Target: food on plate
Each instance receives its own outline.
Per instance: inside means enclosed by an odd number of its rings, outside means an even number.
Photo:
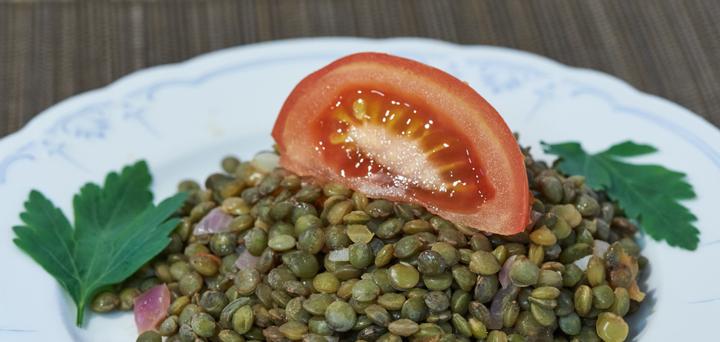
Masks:
[[[363,53],[344,57],[307,77],[294,89],[282,109],[272,133],[277,143],[275,151],[262,152],[246,162],[230,156],[221,161],[221,170],[206,177],[203,186],[192,180],[181,181],[176,195],[154,207],[149,189],[151,177],[144,161],[107,176],[104,187],[88,183],[76,197],[74,228],[55,205],[38,192],[32,192],[21,217],[26,226],[16,227],[17,244],[61,282],[77,304],[79,325],[86,305],[98,313],[133,309],[140,341],[402,341],[625,341],[630,331],[625,317],[638,309],[645,296],[638,283],[648,263],[634,239],[638,228],[609,194],[621,188],[597,186],[595,176],[564,174],[582,158],[611,158],[604,155],[568,154],[565,145],[546,145],[547,151],[561,155],[565,161],[551,166],[532,157],[529,150],[521,148],[498,113],[468,85],[439,70],[410,60],[378,53]],[[624,157],[648,148],[633,144],[611,149]],[[57,263],[57,255],[67,256],[69,268]],[[681,235],[676,232],[665,236],[669,243]],[[112,246],[104,255],[101,246]],[[64,243],[44,248],[57,240]],[[679,174],[670,174],[679,183]]]
[[[144,332],[138,340],[193,341],[207,339],[222,341],[262,340],[279,341],[303,339],[310,341],[371,340],[390,341],[406,338],[414,340],[552,340],[553,336],[580,341],[602,338],[606,341],[622,341],[629,331],[624,317],[636,310],[644,295],[637,287],[637,277],[647,263],[633,239],[636,229],[605,196],[584,186],[582,177],[565,175],[530,156],[527,150],[523,150],[533,200],[530,225],[522,232],[511,236],[491,235],[448,221],[416,204],[370,198],[339,183],[307,179],[271,164],[277,161],[266,152],[247,162],[230,157],[223,160],[223,170],[206,178],[204,187],[190,180],[179,183],[179,190],[190,194],[180,213],[180,221],[165,251],[114,291],[119,294],[151,291],[166,283],[174,299],[153,332]]]

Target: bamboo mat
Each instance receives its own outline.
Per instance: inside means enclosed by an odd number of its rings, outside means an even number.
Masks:
[[[644,91],[670,99],[698,113],[716,126],[720,124],[720,0],[651,0],[522,1],[518,0],[472,1],[435,0],[411,1],[380,0],[264,1],[0,1],[0,137],[18,130],[35,115],[52,104],[75,94],[105,85],[130,72],[150,66],[181,61],[206,52],[230,46],[284,38],[337,35],[371,37],[422,36],[466,44],[485,44],[505,46],[541,54],[570,65],[596,69],[618,76]]]

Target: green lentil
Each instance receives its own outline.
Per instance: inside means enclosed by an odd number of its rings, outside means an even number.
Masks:
[[[169,336],[175,334],[178,330],[178,318],[175,314],[164,319],[157,328],[157,332],[162,336]]]
[[[381,293],[388,293],[394,291],[388,270],[383,268],[377,268],[371,273],[371,277],[374,282],[380,289]]]
[[[550,229],[545,226],[543,226],[530,233],[530,240],[534,243],[538,245],[545,246],[550,246],[554,245],[557,241],[557,237]]]
[[[588,282],[591,286],[596,286],[600,285],[605,282],[605,266],[604,261],[600,258],[596,256],[592,256],[588,262],[587,269],[586,273]]]
[[[120,299],[115,293],[109,292],[102,292],[94,298],[90,306],[92,311],[100,313],[109,312],[113,310],[120,305]]]
[[[249,253],[255,256],[259,256],[267,246],[268,240],[267,233],[263,229],[259,228],[252,228],[245,234],[244,239],[244,244],[246,248]]]
[[[255,269],[264,274],[269,272],[275,264],[275,258],[277,254],[274,250],[270,248],[266,248],[261,254],[255,264]]]
[[[341,332],[349,331],[355,325],[357,318],[357,314],[350,304],[339,300],[330,304],[327,308],[325,314],[325,319],[331,328],[336,331]]]
[[[510,267],[509,276],[510,279],[515,286],[524,287],[533,285],[537,283],[540,273],[538,266],[523,256],[517,256],[514,262]]]
[[[555,323],[556,317],[554,311],[543,306],[535,303],[530,303],[530,312],[537,322],[544,326],[550,326]]]
[[[209,254],[198,254],[190,257],[189,260],[190,264],[194,270],[203,276],[209,277],[214,275],[218,273],[219,268],[219,264],[216,257],[212,256]]]
[[[231,232],[238,233],[244,232],[248,229],[253,227],[254,220],[252,216],[248,214],[241,214],[236,217],[230,222],[229,229]]]
[[[558,324],[560,328],[565,334],[569,335],[574,336],[579,334],[581,330],[581,320],[579,316],[575,313],[571,313],[567,315],[559,317]]]
[[[245,342],[245,340],[241,335],[236,332],[232,330],[227,329],[225,330],[221,330],[218,334],[218,338],[220,342]]]
[[[179,285],[179,291],[184,295],[191,295],[199,292],[203,285],[203,279],[201,275],[196,272],[192,272],[186,273],[188,274],[183,275],[179,282],[178,287]]]
[[[254,314],[252,308],[248,305],[244,305],[237,309],[232,316],[232,327],[234,331],[242,335],[246,333],[251,329],[254,322]]]
[[[609,309],[612,312],[621,317],[625,316],[629,312],[630,304],[630,300],[628,291],[624,288],[620,287],[614,288],[614,299],[613,303]]]
[[[452,245],[446,242],[437,242],[432,245],[431,250],[437,252],[442,256],[446,263],[447,267],[451,267],[455,265],[459,262],[459,258],[460,258],[458,250]]]
[[[613,290],[607,285],[598,285],[600,286],[593,287],[592,290],[593,304],[595,308],[603,310],[611,307],[614,301],[615,296]]]
[[[476,283],[476,275],[471,272],[467,266],[461,265],[453,266],[451,272],[455,281],[459,287],[463,290],[468,291],[472,290]]]
[[[290,250],[294,248],[296,243],[295,238],[289,235],[283,234],[275,236],[268,241],[268,246],[274,250],[282,252]]]
[[[308,331],[308,326],[300,322],[294,321],[288,321],[288,322],[280,326],[279,329],[283,336],[291,340],[301,340]]]
[[[541,265],[544,260],[545,252],[543,246],[538,245],[534,244],[530,244],[529,248],[528,249],[528,257],[527,255],[528,260],[529,260],[536,265]]]
[[[502,331],[498,330],[494,330],[489,333],[487,337],[486,342],[507,342],[508,340],[506,333]]]
[[[388,310],[400,310],[405,302],[406,298],[403,294],[399,293],[386,293],[379,296],[377,300],[377,303],[382,306]]]
[[[192,328],[194,333],[202,337],[209,337],[213,336],[215,332],[216,324],[215,319],[211,315],[201,312],[194,315],[191,320],[190,324]]]
[[[574,287],[581,280],[583,276],[583,272],[577,265],[573,264],[568,264],[562,272],[563,286],[568,287]]]
[[[428,308],[431,312],[439,312],[447,310],[450,306],[450,302],[448,297],[445,293],[438,291],[430,291],[424,298],[425,303]]]
[[[248,295],[253,293],[261,280],[261,276],[259,272],[255,269],[251,268],[246,268],[238,271],[235,277],[234,281],[236,289],[240,295]]]
[[[376,304],[372,304],[365,308],[364,312],[371,321],[378,326],[387,327],[391,320],[392,319],[386,308],[380,305]]]
[[[491,253],[493,254],[500,264],[504,264],[507,259],[509,255],[508,249],[503,245],[500,245],[495,248]]]
[[[332,329],[324,319],[324,317],[314,316],[308,322],[308,328],[311,333],[325,336],[330,335],[333,333]]]
[[[386,266],[388,264],[392,261],[394,254],[394,245],[390,244],[383,246],[378,252],[375,257],[374,264],[378,267]]]
[[[187,304],[182,310],[178,318],[179,323],[182,325],[186,324],[189,325],[193,316],[198,313],[202,311],[202,307],[201,309],[198,305],[190,303],[192,304]]]
[[[408,264],[402,263],[398,263],[389,268],[391,282],[393,287],[400,290],[413,288],[418,283],[420,279],[420,275],[418,271],[412,266]]]
[[[578,211],[582,216],[589,217],[597,215],[600,211],[600,206],[596,199],[586,194],[581,194],[576,201],[575,206]]]
[[[442,274],[445,270],[447,268],[445,260],[438,252],[430,250],[425,250],[419,254],[417,261],[418,271],[423,274],[428,275],[435,275]]]
[[[474,251],[471,256],[469,266],[470,271],[477,274],[486,275],[492,275],[500,271],[501,266],[498,261],[493,254],[485,251]]]
[[[133,287],[129,287],[122,290],[119,294],[119,301],[120,299],[119,308],[121,310],[131,310],[134,305],[134,301],[141,293],[139,289]]]
[[[318,273],[319,269],[319,264],[315,256],[303,251],[294,251],[282,255],[283,262],[297,277],[305,279],[310,279]]]
[[[336,250],[348,247],[352,242],[347,235],[344,227],[342,226],[334,225],[329,227],[325,232],[326,246],[331,250]]]
[[[352,298],[358,301],[364,302],[373,301],[380,293],[380,288],[376,285],[374,281],[370,279],[363,279],[354,284],[352,291]]]
[[[310,254],[315,254],[319,253],[325,244],[325,232],[321,228],[317,228],[313,227],[306,230],[300,233],[298,239],[297,248]]]
[[[394,253],[395,257],[400,258],[407,258],[415,255],[420,252],[420,251],[423,246],[423,243],[417,236],[413,235],[411,236],[407,236],[402,238],[395,244],[394,249]]]
[[[487,337],[488,336],[488,332],[486,327],[484,323],[474,318],[470,318],[468,321],[469,326],[473,337],[477,339],[483,339]]]
[[[560,291],[558,288],[549,286],[542,286],[544,287],[539,287],[532,290],[531,295],[532,297],[540,299],[555,299],[560,295]]]
[[[585,285],[581,285],[576,289],[574,297],[575,309],[580,316],[584,316],[588,314],[592,308],[593,304],[593,291],[589,286]]]
[[[403,220],[399,218],[391,218],[381,223],[376,229],[375,234],[379,237],[383,239],[388,239],[392,238],[396,236],[401,232],[403,224]]]
[[[207,312],[216,316],[220,314],[221,310],[228,304],[228,300],[224,293],[210,290],[203,293],[200,298],[198,302],[200,306]]]
[[[419,328],[418,324],[412,320],[406,319],[400,319],[390,323],[388,326],[388,330],[392,333],[396,335],[405,337],[410,336],[418,332]]]
[[[150,330],[151,331],[146,331],[139,335],[136,341],[137,342],[159,342],[163,341],[161,335],[154,331]]]
[[[179,340],[183,342],[190,342],[194,341],[199,338],[193,331],[191,326],[188,324],[184,324],[180,326],[178,333]]]
[[[481,276],[477,277],[477,281],[474,290],[474,299],[482,303],[490,302],[498,291],[499,283],[498,277],[494,275],[492,276]]]
[[[361,243],[366,244],[370,242],[374,236],[374,233],[370,231],[366,225],[358,224],[349,224],[346,229],[347,234],[351,241],[355,243]]]
[[[562,183],[557,177],[551,176],[546,176],[539,179],[539,184],[541,191],[543,195],[549,202],[554,203],[559,203],[563,198],[563,188]]]
[[[294,223],[295,230],[295,234],[299,236],[303,232],[309,229],[316,228],[322,228],[322,220],[315,215],[307,214],[308,215],[303,215],[297,218]]]
[[[576,207],[571,204],[566,204],[562,205],[558,205],[554,206],[551,210],[554,214],[563,219],[572,227],[577,227],[580,223],[582,219],[582,215],[576,208]]]
[[[313,280],[313,287],[318,291],[324,293],[335,293],[338,289],[340,285],[340,282],[334,274],[328,272],[324,272],[317,275]]]
[[[547,286],[561,288],[563,283],[562,274],[560,271],[550,270],[540,270],[537,281],[536,286]]]
[[[355,243],[349,247],[349,260],[351,265],[357,269],[363,269],[373,264],[375,257],[370,246],[365,243]]]
[[[400,314],[402,318],[406,318],[416,322],[420,322],[424,321],[428,314],[428,309],[422,297],[411,297],[413,298],[408,298],[402,306]]]
[[[629,332],[629,327],[622,317],[610,312],[604,312],[599,315],[596,324],[596,333],[604,342],[621,342],[626,340]]]
[[[342,299],[346,300],[350,298],[351,298],[352,293],[352,289],[355,283],[359,281],[359,279],[348,279],[348,280],[341,282],[341,284],[336,293],[337,296]]]
[[[464,315],[468,310],[469,304],[471,300],[471,295],[466,291],[458,289],[454,291],[451,297],[450,302],[450,308],[453,313],[458,313]]]
[[[423,283],[428,290],[432,290],[439,291],[445,290],[451,287],[453,283],[453,277],[451,273],[442,273],[438,275],[423,275],[422,280],[423,278]]]
[[[179,315],[182,311],[186,305],[190,304],[190,297],[188,296],[182,296],[178,297],[173,301],[168,309],[169,314],[174,315]]]

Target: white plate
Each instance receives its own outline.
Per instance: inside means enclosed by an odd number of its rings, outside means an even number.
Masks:
[[[71,195],[86,181],[100,181],[107,172],[144,157],[149,163],[155,177],[154,189],[158,198],[171,194],[177,181],[189,176],[199,178],[218,168],[218,162],[223,155],[236,154],[246,158],[271,145],[270,130],[280,106],[292,87],[304,76],[340,56],[362,50],[384,51],[413,58],[447,71],[470,83],[500,111],[513,130],[520,132],[522,143],[531,145],[537,157],[543,157],[538,142],[580,141],[592,152],[628,138],[657,146],[661,152],[641,159],[686,172],[699,198],[685,202],[699,218],[698,226],[702,232],[700,248],[692,253],[649,241],[644,249],[652,264],[649,289],[656,301],[638,338],[642,341],[667,341],[679,336],[688,341],[717,337],[716,319],[720,309],[719,275],[714,262],[720,258],[720,221],[716,212],[720,201],[720,135],[717,129],[684,108],[660,98],[643,94],[614,78],[599,72],[570,68],[538,56],[514,50],[484,46],[460,46],[423,39],[369,40],[365,39],[330,38],[282,41],[235,48],[211,53],[181,64],[157,67],[132,74],[107,87],[65,100],[42,113],[21,131],[0,141],[0,266],[0,341],[131,341],[136,332],[130,315],[103,316],[88,314],[85,328],[74,327],[74,309],[52,278],[13,245],[11,227],[19,223],[18,215],[30,189],[39,189],[69,214]]]

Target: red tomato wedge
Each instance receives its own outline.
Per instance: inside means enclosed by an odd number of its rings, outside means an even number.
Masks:
[[[508,235],[520,232],[528,225],[530,197],[523,155],[507,125],[493,107],[467,84],[440,70],[412,60],[381,53],[359,53],[344,57],[309,75],[296,86],[283,105],[272,133],[278,145],[281,166],[298,174],[341,183],[368,196],[421,204],[430,211],[448,220],[487,232]]]

